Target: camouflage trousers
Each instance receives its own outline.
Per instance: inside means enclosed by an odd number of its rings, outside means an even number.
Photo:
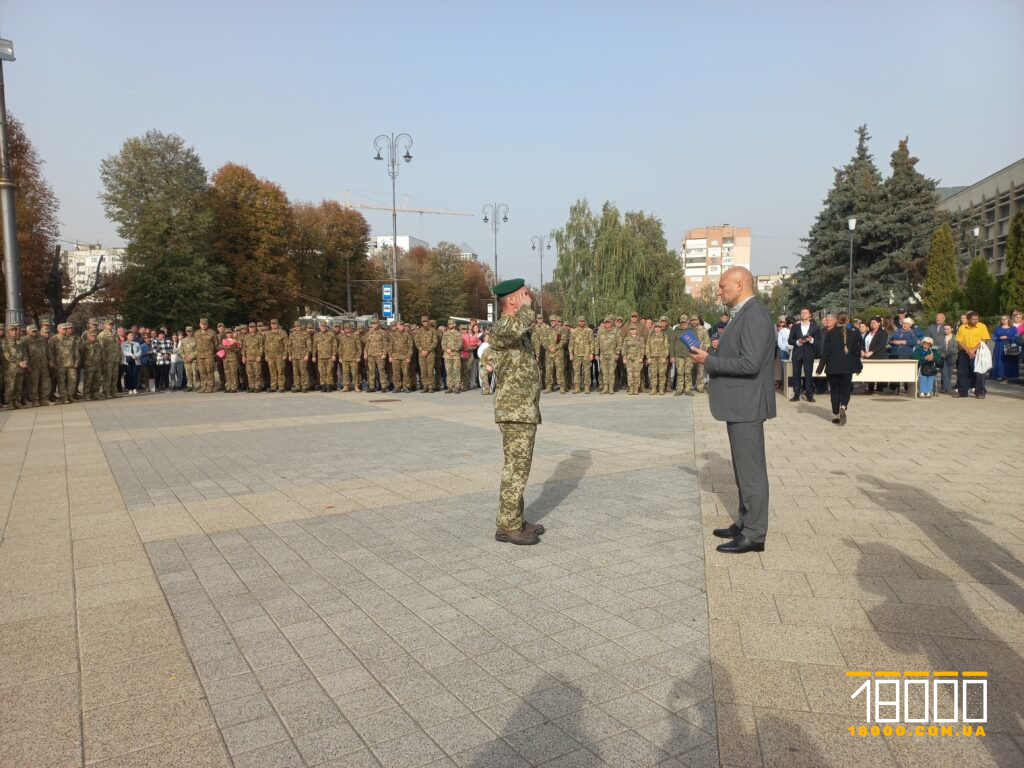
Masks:
[[[20,368],[17,364],[6,364],[3,371],[4,389],[4,404],[5,408],[21,408],[24,382],[24,369]]]
[[[664,394],[666,390],[667,380],[667,358],[651,360],[648,366],[648,373],[649,377],[651,394]]]
[[[686,392],[696,388],[697,392],[704,392],[704,366],[695,364],[691,358],[677,358],[677,373],[676,392]],[[694,384],[694,378],[696,378],[696,384]]]
[[[339,383],[343,386],[343,391],[349,391],[353,388],[356,392],[361,391],[361,383],[359,371],[359,360],[343,360],[341,363],[341,379]]]
[[[224,378],[221,384],[226,392],[238,392],[238,362],[234,355],[229,353],[223,360],[224,366]]]
[[[530,423],[502,422],[497,425],[502,433],[504,460],[499,495],[499,508],[496,521],[497,528],[502,531],[516,531],[523,527],[524,493],[532,463],[537,425]]]
[[[94,365],[86,365],[82,367],[83,375],[83,395],[85,399],[97,399],[101,396],[103,372],[101,365],[98,364]]]
[[[446,375],[447,391],[457,392],[461,392],[461,359],[458,357],[452,358],[446,357],[444,360]]]
[[[603,394],[612,394],[615,390],[616,364],[616,358],[613,354],[600,357],[600,392]]]
[[[77,391],[77,369],[73,366],[58,366],[56,370],[56,376],[60,400],[66,403],[70,402]]]
[[[386,359],[378,355],[366,356],[366,364],[367,388],[371,391],[375,389],[375,381],[379,378],[379,385],[382,391],[387,391],[389,383],[386,364]]]
[[[568,391],[566,383],[566,368],[564,358],[560,351],[556,353],[548,353],[545,358],[545,382],[546,386],[545,391],[549,392],[552,391],[556,383],[556,378],[560,391],[564,393]]]
[[[642,378],[643,362],[641,358],[638,360],[626,360],[625,363],[626,368],[628,389],[630,394],[639,394],[642,384]]]
[[[318,357],[317,362],[319,377],[319,384],[321,388],[325,386],[333,388],[334,384],[333,378],[334,360],[328,355],[327,357]]]
[[[200,384],[203,392],[210,393],[214,391],[214,373],[215,369],[214,358],[206,357],[202,357],[197,360],[199,379],[197,384]]]
[[[436,371],[435,356],[435,352],[430,352],[419,357],[420,383],[423,390],[429,392],[433,392],[435,388]]]
[[[104,392],[108,397],[112,398],[116,396],[118,379],[120,370],[120,359],[119,356],[112,360],[102,362],[103,371],[102,378],[102,384]]]
[[[260,361],[258,360],[250,360],[246,363],[247,381],[249,390],[262,390],[262,375]]]
[[[590,364],[589,355],[576,355],[572,363],[572,375],[574,384],[573,391],[575,394],[581,391],[584,393],[589,393],[590,387]]]
[[[270,391],[284,391],[286,385],[284,356],[281,354],[275,354],[271,353],[266,355],[269,371],[270,387]]]
[[[300,356],[291,360],[293,391],[298,390],[305,392],[309,390],[309,375],[307,367],[307,360],[304,356]]]
[[[198,362],[195,360],[185,362],[186,381],[187,387],[189,391],[200,391],[200,384],[198,370]]]
[[[411,377],[410,370],[410,362],[402,359],[396,359],[392,361],[392,371],[394,383],[394,392],[402,390],[409,392],[413,388],[414,382]]]

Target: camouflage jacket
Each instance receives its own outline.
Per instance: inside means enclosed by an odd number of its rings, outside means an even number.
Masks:
[[[353,332],[347,334],[343,333],[338,346],[338,350],[339,358],[346,362],[357,362],[360,358],[362,354],[362,343],[360,338]]]
[[[337,352],[335,335],[330,331],[325,330],[317,333],[314,337],[314,347],[316,356],[318,360],[327,360],[333,357]]]
[[[31,368],[36,369],[41,369],[47,367],[48,361],[48,348],[47,341],[40,336],[33,337],[30,336],[22,340],[24,345],[25,352],[27,360]]]
[[[646,342],[639,334],[636,336],[626,336],[622,341],[622,352],[623,360],[629,362],[642,362],[646,349]]]
[[[411,359],[413,355],[413,339],[412,334],[406,331],[394,331],[390,338],[390,354],[394,357],[401,360]]]
[[[364,348],[364,352],[367,357],[373,356],[380,357],[386,354],[388,341],[384,330],[378,329],[368,331],[365,338]]]
[[[79,360],[79,342],[77,338],[73,336],[58,336],[54,349],[54,358],[55,364],[59,367],[77,367]]]
[[[575,358],[586,358],[594,353],[595,347],[594,332],[588,327],[581,328],[577,327],[571,330],[569,345],[569,353]]]
[[[279,327],[278,329],[266,331],[264,341],[264,348],[265,354],[278,356],[285,354],[288,342],[288,335],[284,330]]]
[[[264,339],[262,335],[258,333],[247,333],[241,337],[242,347],[242,353],[247,362],[258,362],[263,353],[264,345]]]
[[[462,346],[462,336],[460,331],[456,330],[446,331],[443,335],[441,341],[442,348],[446,359],[455,359],[460,358]]]
[[[494,401],[495,421],[541,424],[541,416],[539,407],[540,391],[540,374],[527,333],[535,316],[532,308],[523,306],[513,315],[502,316],[491,331],[492,364],[496,378]]]
[[[0,357],[2,357],[4,368],[8,370],[18,368],[20,363],[27,361],[25,346],[22,339],[12,339],[5,336],[0,344]]]
[[[294,330],[288,335],[287,350],[292,359],[299,359],[312,354],[312,343],[306,331],[300,328],[299,330]]]
[[[436,345],[436,335],[432,329],[428,328],[424,329],[422,326],[415,331],[413,337],[416,348],[421,352],[425,352],[429,354],[435,351]]]
[[[82,368],[94,369],[99,368],[103,360],[104,350],[99,341],[86,342],[82,345],[81,354]]]
[[[654,332],[647,338],[646,347],[646,354],[649,359],[654,360],[666,360],[669,356],[669,338],[663,333]]]
[[[120,343],[115,333],[109,331],[104,328],[97,336],[97,340],[101,346],[103,352],[102,356],[104,364],[108,365],[114,362],[120,362],[121,354]]]
[[[193,362],[196,358],[196,343],[194,337],[185,336],[180,342],[181,355],[184,362]],[[192,357],[192,361],[188,359]]]
[[[219,340],[216,333],[209,329],[205,330],[201,329],[194,332],[193,337],[195,341],[196,357],[204,359],[214,357],[216,351],[219,345]]]
[[[596,354],[600,356],[608,357],[617,355],[620,350],[620,338],[618,332],[613,328],[606,329],[602,328],[597,333],[594,346]]]

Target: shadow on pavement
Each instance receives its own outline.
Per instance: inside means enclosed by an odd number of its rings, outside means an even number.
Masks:
[[[554,510],[573,492],[577,489],[586,471],[592,464],[592,456],[590,451],[573,451],[570,457],[562,460],[556,468],[555,473],[556,478],[561,472],[574,468],[579,468],[579,474],[569,479],[550,481],[544,484],[540,495],[529,506],[529,514],[525,517],[533,522],[543,519],[548,513]]]

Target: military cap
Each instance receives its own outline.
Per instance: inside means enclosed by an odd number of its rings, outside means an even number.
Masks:
[[[294,321],[293,326],[298,327],[296,326],[301,326],[301,323],[298,319]]]
[[[273,318],[268,321],[272,324],[280,323],[279,322],[279,320],[277,318]]]
[[[328,324],[329,323],[325,320],[320,320],[319,322],[319,326],[324,327],[326,327]]]
[[[430,317],[426,315],[422,315],[420,319],[420,322],[425,322],[429,321]]]
[[[92,326],[93,325],[98,325],[98,321],[94,318],[90,318],[88,321],[88,325]]]
[[[541,312],[537,312],[536,315],[536,319],[539,320],[544,320],[543,315]]]
[[[204,317],[199,318],[199,322],[200,324],[204,324],[204,323],[208,324],[208,319]]]
[[[663,315],[659,317],[659,322],[668,322],[668,317],[665,315]]]
[[[586,318],[583,316],[578,316],[576,319],[577,322],[583,321],[581,322],[586,322]]]
[[[29,331],[38,331],[38,328],[33,324],[26,326],[26,330]]]
[[[612,316],[607,316],[601,321],[604,323],[609,323],[613,322],[613,320]]]
[[[380,319],[374,318],[372,319],[371,320],[371,325],[379,325],[380,321],[378,320]]]
[[[254,322],[249,322],[248,325],[248,327],[253,328],[257,327],[257,324]]]
[[[224,331],[226,333],[234,333],[236,329],[231,327],[226,327]]]
[[[345,330],[352,330],[353,327],[351,322],[345,322],[343,326]]]
[[[185,327],[186,332],[190,331],[194,331],[194,327],[190,325]]]
[[[639,317],[639,313],[635,310],[631,311],[629,316],[631,317],[635,316]]]
[[[49,330],[51,326],[50,323],[42,323],[40,327],[43,330]]]
[[[493,293],[500,298],[510,294],[516,291],[525,285],[525,280],[521,278],[514,278],[497,283],[493,289]]]

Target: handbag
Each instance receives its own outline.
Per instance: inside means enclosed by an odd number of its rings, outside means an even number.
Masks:
[[[922,364],[920,368],[920,374],[923,376],[936,376],[938,372],[936,365],[932,362],[929,361]]]
[[[1014,342],[1009,342],[1003,348],[1003,357],[1020,357],[1021,353],[1021,344]]]

